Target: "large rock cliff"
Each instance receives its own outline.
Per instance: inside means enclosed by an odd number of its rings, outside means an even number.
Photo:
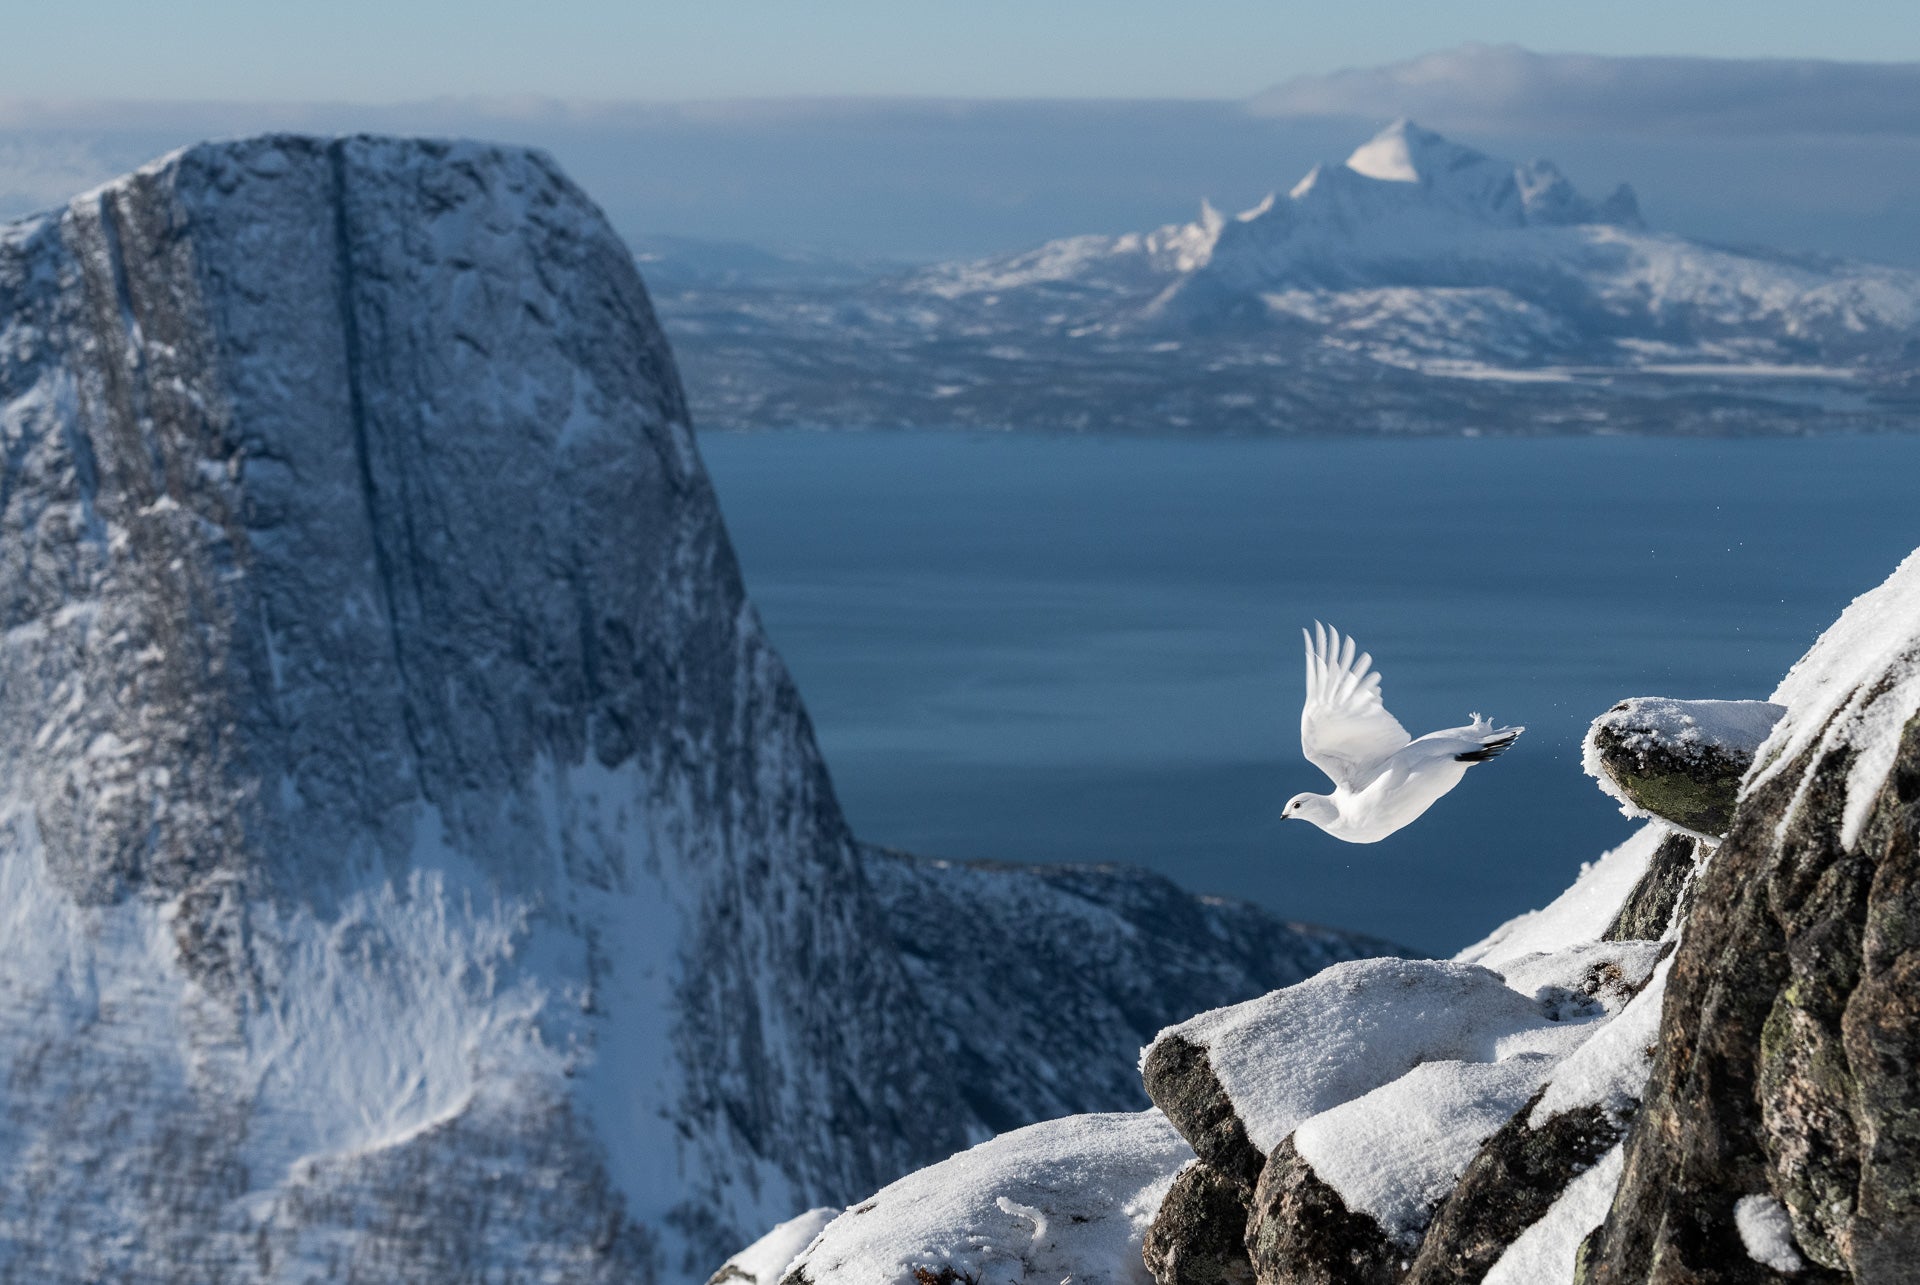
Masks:
[[[1116,1108],[1104,1070],[1173,1012],[1150,1008],[1099,1028],[1113,1046],[1029,1048],[1063,1068],[1044,1096],[1016,1077],[963,1085],[953,1050],[1010,1064],[1009,1038],[944,1030],[938,971],[907,968],[890,907],[846,831],[798,695],[748,603],[692,436],[674,366],[630,257],[593,205],[538,154],[466,144],[274,137],[192,148],[0,234],[0,1078],[0,1280],[671,1280],[704,1273],[773,1223],[823,1201],[842,1202],[1003,1126],[1050,1111]],[[1357,946],[1317,939],[1240,964],[1248,940],[1289,931],[1255,914],[1184,1003],[1217,1003],[1290,980]]]

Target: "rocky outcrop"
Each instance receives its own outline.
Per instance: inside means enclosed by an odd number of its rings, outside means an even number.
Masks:
[[[1646,871],[1601,937],[1604,941],[1658,940],[1665,937],[1682,911],[1682,902],[1694,876],[1711,851],[1711,844],[1689,835],[1677,833],[1665,836],[1650,859]]]
[[[1438,1210],[1404,1279],[1407,1285],[1477,1285],[1523,1231],[1543,1219],[1578,1175],[1586,1171],[1617,1142],[1624,1130],[1600,1105],[1588,1105],[1554,1116],[1536,1129],[1530,1117],[1544,1095],[1544,1089],[1487,1140]]]
[[[1627,815],[1656,817],[1691,833],[1717,840],[1731,821],[1740,785],[1758,749],[1785,710],[1777,704],[1755,701],[1681,701],[1662,698],[1635,698],[1616,704],[1592,724],[1584,745],[1585,768],[1603,790],[1620,801]]]
[[[1255,1190],[1248,1218],[1247,1249],[1260,1285],[1391,1285],[1400,1279],[1406,1260],[1404,1249],[1392,1241],[1375,1218],[1349,1209],[1339,1193],[1318,1177],[1311,1165],[1300,1157],[1289,1138],[1269,1158]]]
[[[1422,1255],[1424,1280],[1478,1280],[1513,1237],[1533,1223],[1621,1132],[1617,1104],[1581,1103],[1527,1123],[1540,1081],[1636,1000],[1661,952],[1655,943],[1590,941],[1551,955],[1519,949],[1498,961],[1506,974],[1463,964],[1372,962],[1336,966],[1306,984],[1191,1020],[1161,1033],[1142,1060],[1149,1091],[1201,1157],[1164,1202],[1146,1242],[1148,1265],[1161,1285],[1192,1278],[1187,1263],[1268,1283],[1398,1281]],[[1604,886],[1619,887],[1602,925],[1641,878],[1623,881],[1610,872]],[[1224,1236],[1244,1220],[1244,1240],[1235,1254]],[[1403,1171],[1382,1160],[1405,1148]],[[1509,1190],[1516,1175],[1530,1183],[1531,1191]]]
[[[1920,910],[1920,555],[1878,590],[1856,601],[1775,694],[1792,710],[1744,792],[1732,829],[1704,874],[1675,964],[1645,1109],[1628,1142],[1624,1175],[1607,1220],[1583,1251],[1584,1279],[1594,1284],[1773,1281],[1788,1254],[1808,1262],[1795,1280],[1910,1281],[1920,1250]],[[1782,1244],[1762,1244],[1763,1219],[1739,1217],[1771,1200],[1785,1206],[1791,1236]]]
[[[1254,1270],[1246,1245],[1248,1205],[1252,1193],[1241,1183],[1198,1161],[1181,1171],[1163,1199],[1143,1243],[1143,1259],[1158,1285],[1253,1285]]]

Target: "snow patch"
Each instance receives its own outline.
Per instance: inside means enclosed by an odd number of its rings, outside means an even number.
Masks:
[[[1481,1285],[1573,1285],[1575,1256],[1582,1241],[1603,1222],[1612,1203],[1623,1170],[1625,1142],[1617,1144],[1593,1166],[1575,1178],[1541,1218],[1516,1237],[1484,1277]]]
[[[1175,1174],[1194,1157],[1190,1149],[1158,1111],[1074,1116],[1014,1130],[903,1178],[833,1220],[791,1266],[814,1281],[845,1285],[915,1285],[915,1269],[951,1270],[981,1285],[1055,1285],[1069,1278],[1077,1285],[1152,1285],[1141,1254],[1144,1236]]]
[[[1334,1188],[1349,1209],[1371,1215],[1389,1236],[1411,1247],[1439,1201],[1448,1194],[1483,1143],[1529,1099],[1555,1064],[1554,1056],[1522,1053],[1499,1062],[1432,1061],[1422,1064],[1395,1081],[1305,1121],[1294,1133],[1295,1148],[1322,1181]]]
[[[1755,1262],[1785,1274],[1797,1273],[1807,1267],[1794,1244],[1790,1217],[1781,1202],[1769,1193],[1743,1196],[1736,1202],[1734,1212],[1736,1226],[1749,1258]]]
[[[1637,1107],[1651,1068],[1667,981],[1674,957],[1670,955],[1655,969],[1651,980],[1614,1020],[1607,1023],[1559,1066],[1549,1086],[1529,1115],[1529,1124],[1538,1130],[1555,1116],[1580,1107],[1598,1105],[1620,1122]]]
[[[1782,836],[1794,818],[1821,759],[1842,748],[1853,749],[1842,813],[1841,843],[1853,848],[1898,753],[1901,729],[1920,709],[1920,642],[1915,622],[1920,620],[1920,550],[1909,555],[1883,584],[1855,599],[1784,678],[1770,699],[1789,710],[1766,740],[1742,792],[1767,784],[1809,749],[1817,749],[1780,824]]]
[[[729,1258],[711,1279],[712,1285],[727,1285],[732,1281],[743,1285],[777,1285],[793,1263],[812,1243],[826,1226],[841,1214],[842,1210],[832,1207],[819,1207],[807,1211],[776,1226],[751,1245]]]

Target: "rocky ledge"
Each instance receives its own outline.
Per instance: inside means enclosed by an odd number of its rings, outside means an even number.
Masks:
[[[1786,711],[1772,702],[1635,698],[1619,702],[1593,722],[1583,745],[1583,766],[1606,793],[1620,802],[1625,815],[1660,819],[1702,837],[1717,839],[1727,833],[1741,782],[1770,731]]]

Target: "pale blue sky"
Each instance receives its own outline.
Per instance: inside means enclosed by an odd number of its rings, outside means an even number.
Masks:
[[[914,3],[909,0],[711,0],[672,4],[571,0],[340,0],[327,4],[273,0],[66,0],[11,7],[0,55],[0,97],[328,100],[384,103],[452,95],[534,95],[599,99],[852,95],[1244,97],[1293,75],[1380,64],[1471,41],[1597,53],[1920,60],[1920,27],[1911,0],[1859,0],[1811,6],[1803,0],[1620,0],[1586,6],[1539,0],[1355,0],[1279,3],[1272,0],[970,0],[963,3]]]

